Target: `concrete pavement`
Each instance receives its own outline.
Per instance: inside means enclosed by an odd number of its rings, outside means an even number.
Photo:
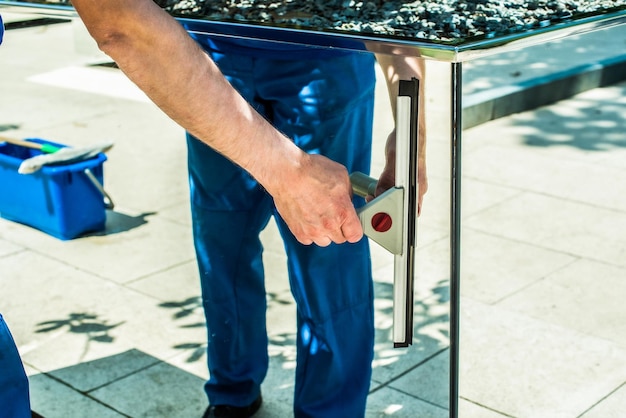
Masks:
[[[200,417],[206,405],[201,383],[207,378],[204,329],[190,230],[183,130],[164,116],[118,70],[101,65],[104,59],[77,51],[72,23],[64,23],[9,30],[0,51],[2,67],[0,133],[14,137],[40,137],[76,146],[112,139],[116,142],[105,165],[105,186],[117,205],[108,214],[105,232],[63,242],[26,226],[0,219],[0,308],[15,337],[30,379],[33,410],[45,417]],[[621,296],[626,293],[626,99],[626,85],[620,84],[591,90],[559,103],[480,124],[464,132],[464,151],[460,417],[521,417],[621,417],[626,404],[626,344]],[[418,275],[419,303],[416,307],[416,344],[406,350],[393,350],[389,342],[391,255],[373,245],[373,261],[376,284],[377,344],[368,417],[447,417],[447,302],[445,288],[446,243],[447,143],[435,140],[429,146],[430,187],[421,221],[420,269],[435,274]],[[626,43],[626,30],[593,35],[593,41],[566,43],[465,64],[467,98],[548,76],[592,62],[609,62],[620,57]],[[295,308],[288,287],[282,243],[272,223],[263,234],[267,279],[271,367],[264,388],[265,403],[258,417],[290,417],[295,361]],[[383,83],[379,83],[375,146],[379,150],[391,123]],[[383,163],[375,152],[374,171]]]

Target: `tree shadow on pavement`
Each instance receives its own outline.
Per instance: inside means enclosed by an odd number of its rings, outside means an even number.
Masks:
[[[514,124],[525,129],[524,144],[535,147],[571,147],[585,151],[609,151],[619,148],[626,148],[626,102],[624,98],[626,94],[626,82],[618,85],[583,93],[568,100],[530,112],[518,115],[512,119]]]

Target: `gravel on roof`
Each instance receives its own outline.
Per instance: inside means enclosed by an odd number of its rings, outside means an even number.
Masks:
[[[288,0],[282,1],[258,0],[154,0],[172,14],[193,17],[199,17],[215,20],[234,21],[323,30],[333,30],[440,41],[451,41],[479,36],[492,36],[529,30],[590,15],[626,9],[626,0],[425,0],[421,1],[339,0]]]
[[[588,16],[626,9],[626,0],[419,0],[415,1],[383,0],[162,0],[153,0],[160,6],[175,16],[222,21],[254,23],[306,29],[382,35],[395,37],[447,42],[461,41],[468,38],[495,36],[526,31]],[[71,4],[71,0],[21,0],[25,3]]]

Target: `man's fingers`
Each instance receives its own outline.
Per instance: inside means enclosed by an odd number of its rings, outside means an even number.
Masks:
[[[357,242],[362,239],[363,235],[363,231],[362,226],[358,217],[355,212],[354,216],[349,217],[344,223],[341,228],[343,236],[347,242],[353,243]]]
[[[296,238],[301,244],[306,245],[315,244],[322,247],[326,247],[332,243],[338,244],[342,244],[346,242],[354,243],[359,241],[363,236],[363,232],[361,224],[355,213],[354,217],[350,217],[342,226],[333,231],[329,230],[330,229],[319,230],[315,233],[311,232],[300,231],[294,234]]]
[[[333,241],[328,237],[320,237],[314,241],[315,244],[321,247],[326,247],[330,245]]]

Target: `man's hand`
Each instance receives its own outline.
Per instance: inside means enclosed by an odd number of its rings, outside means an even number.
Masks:
[[[306,155],[301,166],[294,175],[285,173],[279,181],[272,181],[274,190],[267,189],[273,197],[278,211],[298,241],[306,245],[314,243],[320,246],[327,246],[331,243],[358,242],[363,236],[363,231],[351,199],[352,193],[352,188],[347,171],[345,167],[321,155]]]
[[[386,143],[385,152],[386,159],[385,166],[379,178],[376,189],[376,196],[368,196],[367,200],[369,201],[383,193],[395,185],[396,146],[396,133],[394,129],[389,135]],[[423,198],[428,189],[428,183],[425,156],[423,154],[423,147],[420,147],[420,151],[418,158],[418,186],[419,190],[418,201],[418,217],[421,212]]]

